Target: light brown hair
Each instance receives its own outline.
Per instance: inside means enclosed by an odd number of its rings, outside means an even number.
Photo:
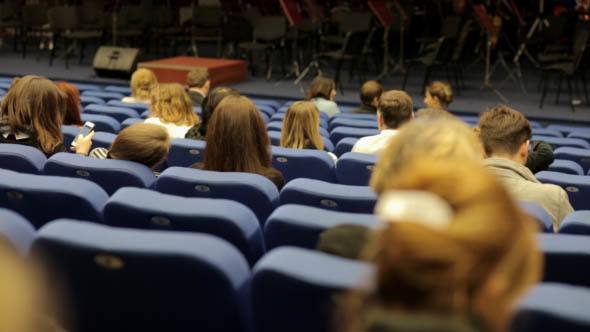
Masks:
[[[327,76],[321,75],[317,75],[313,80],[310,85],[308,93],[306,95],[305,100],[310,100],[319,97],[324,98],[329,100],[331,96],[332,91],[336,89],[335,81],[331,78]]]
[[[241,96],[226,96],[219,104],[215,110],[207,128],[206,145],[204,153],[204,169],[209,170],[227,172],[244,172],[261,174],[267,169],[271,167],[270,148],[270,141],[267,134],[264,121],[257,108],[248,98]]]
[[[47,155],[53,153],[62,143],[63,139],[61,128],[64,117],[66,105],[66,95],[57,88],[54,83],[45,78],[37,76],[24,76],[14,83],[1,102],[2,116],[7,119],[10,126],[11,131],[15,132],[20,130],[33,132],[37,139],[39,148]]]
[[[532,137],[532,129],[529,122],[523,114],[505,105],[501,105],[490,109],[481,115],[478,124],[480,137],[482,141],[486,154],[489,156],[496,153],[506,153],[513,155],[517,153],[523,143]]]
[[[173,83],[169,84],[161,84],[155,87],[151,93],[151,100],[150,109],[152,113],[152,117],[158,118],[163,122],[168,123],[172,123],[177,125],[192,126],[199,122],[199,118],[193,108],[190,98],[183,87],[177,83]]]
[[[204,86],[205,84],[210,78],[208,69],[205,67],[197,67],[189,72],[187,75],[187,84],[189,88],[195,87],[200,88]]]
[[[170,146],[170,137],[165,127],[156,124],[142,123],[136,123],[122,130],[117,136],[109,149],[108,156],[113,159],[126,160],[137,162],[152,168],[156,167],[166,159]]]
[[[376,81],[366,81],[362,86],[360,90],[360,97],[362,104],[367,105],[371,105],[374,99],[375,98],[379,98],[382,94],[384,89],[382,85]]]
[[[83,126],[80,113],[81,113],[81,104],[80,93],[77,87],[72,84],[65,82],[61,81],[56,83],[56,87],[66,94],[66,111],[63,123],[65,125]]]
[[[283,122],[282,133],[280,142],[280,146],[283,147],[298,149],[303,149],[310,144],[319,150],[323,150],[324,146],[322,138],[319,132],[319,110],[315,105],[310,102],[304,101],[298,101],[291,105],[286,112]]]
[[[446,110],[448,107],[448,105],[452,103],[454,99],[454,94],[451,85],[447,83],[439,81],[434,81],[426,86],[426,91],[433,97],[437,97],[441,106]]]
[[[146,68],[139,68],[132,74],[130,86],[131,86],[132,94],[134,98],[147,101],[150,97],[150,91],[158,84],[156,75],[150,70]]]
[[[431,108],[421,108],[416,113],[416,118],[420,120],[434,121],[441,120],[459,120],[456,116],[449,112],[443,109]]]
[[[202,136],[206,137],[206,134],[208,123],[212,116],[215,109],[220,102],[226,97],[230,95],[236,96],[240,96],[240,93],[236,90],[232,88],[226,87],[216,87],[204,98],[202,104],[201,123],[199,131]]]
[[[412,118],[413,110],[413,102],[410,96],[406,92],[399,90],[391,90],[382,94],[379,101],[378,112],[382,117],[386,126],[391,129],[395,129],[408,121]]]

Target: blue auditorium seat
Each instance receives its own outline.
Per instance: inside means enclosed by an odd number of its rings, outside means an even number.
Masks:
[[[367,186],[353,186],[337,184],[316,180],[300,178],[290,181],[282,188],[280,195],[280,205],[293,204],[297,204],[327,209],[335,211],[362,213],[373,213],[377,197],[373,190]]]
[[[557,130],[565,134],[569,134],[573,132],[590,132],[590,127],[584,127],[574,126],[562,125],[552,124],[547,126],[548,130],[549,129]]]
[[[17,144],[9,144],[5,143],[0,145],[0,169],[6,169],[24,173],[36,174],[40,173],[47,159],[44,153],[40,150],[34,147]]]
[[[330,118],[330,122],[335,120],[338,119],[350,119],[365,120],[369,120],[376,121],[377,117],[376,118],[376,114],[372,114],[352,113],[337,113]]]
[[[336,180],[334,172],[335,168],[335,163],[333,158],[325,151],[305,149],[294,149],[272,146],[272,164],[276,169],[280,171],[287,182],[293,179],[302,178],[316,179],[328,182],[335,182]]]
[[[145,119],[151,116],[151,112],[148,108],[148,110],[146,110],[140,114],[140,117],[143,119]]]
[[[263,104],[256,104],[256,106],[259,110],[260,112],[265,113],[268,117],[272,117],[276,112],[276,109],[269,105]]]
[[[364,120],[356,119],[338,118],[340,119],[335,119],[330,122],[328,129],[330,131],[338,127],[346,127],[359,128],[378,129],[378,125],[376,120]]]
[[[566,137],[571,138],[583,139],[589,142],[590,142],[590,130],[586,131],[575,131],[571,133]]]
[[[6,170],[0,170],[0,206],[17,212],[30,221],[37,229],[47,222],[62,217],[83,219],[98,222],[102,222],[102,208],[109,197],[104,190],[94,183],[87,180],[55,176],[25,174]]]
[[[590,169],[590,150],[586,149],[567,147],[561,147],[554,150],[554,155],[556,159],[561,159],[570,160],[578,163],[583,169],[585,175]]]
[[[114,99],[116,100],[120,100],[125,97],[124,96],[123,94],[115,92],[111,92],[97,91],[88,90],[82,92],[82,96],[90,96],[97,97],[101,98],[105,100],[110,100]]]
[[[131,88],[128,86],[119,86],[109,85],[104,88],[104,91],[109,92],[116,92],[121,93],[127,95],[131,95],[132,93]]]
[[[270,119],[270,118],[267,114],[263,112],[259,112],[260,116],[261,116],[265,123],[269,123]]]
[[[568,234],[573,234],[590,235],[590,210],[583,210],[581,211],[575,211],[566,216],[562,222],[559,229],[559,233]]]
[[[145,103],[131,103],[123,102],[119,100],[110,100],[107,102],[107,106],[119,107],[130,108],[135,110],[139,113],[141,113],[149,109],[150,105]]]
[[[334,330],[333,318],[338,306],[334,296],[353,289],[362,289],[369,291],[373,288],[366,282],[372,279],[375,271],[374,267],[367,263],[342,258],[312,250],[290,247],[282,247],[273,250],[267,254],[255,265],[250,285],[251,301],[256,328],[257,332],[324,332]]]
[[[152,187],[156,179],[151,169],[144,165],[132,161],[111,159],[101,159],[91,158],[75,154],[61,153],[57,153],[50,157],[45,164],[44,171],[45,174],[61,176],[84,179],[94,182],[103,188],[109,195],[113,194],[116,190],[122,187],[131,187],[148,188]]]
[[[256,105],[267,105],[273,107],[274,109],[278,109],[281,105],[281,103],[275,100],[270,99],[256,98],[248,98]]]
[[[541,183],[552,183],[560,186],[567,192],[571,204],[575,210],[586,210],[590,209],[590,176],[581,176],[561,173],[546,171],[543,171],[535,174],[535,176]]]
[[[342,138],[339,142],[337,142],[334,152],[340,158],[343,154],[351,151],[354,145],[358,140],[358,138],[352,137]]]
[[[110,116],[117,120],[117,121],[121,122],[128,118],[141,118],[138,112],[132,108],[116,107],[104,105],[96,105],[92,104],[94,105],[89,105],[84,108],[83,112],[89,114],[105,115]]]
[[[97,131],[92,139],[92,148],[96,148],[100,147],[104,148],[109,149],[117,136],[117,135],[110,133],[105,132]]]
[[[340,111],[343,113],[349,112],[354,110],[359,109],[360,105],[361,104],[358,104],[353,106],[349,106],[343,105],[339,106]]]
[[[541,228],[541,232],[545,232],[552,233],[554,232],[554,228],[552,218],[549,214],[544,208],[537,204],[532,202],[524,201],[518,201],[518,204],[522,210],[534,218],[539,224]]]
[[[555,283],[543,283],[534,286],[517,306],[510,331],[515,332],[554,332],[558,331],[577,332],[585,332],[590,330],[590,289],[583,287],[567,285]]]
[[[218,172],[178,167],[169,167],[161,174],[156,183],[156,189],[160,192],[187,197],[218,198],[229,199],[242,203],[251,209],[256,215],[261,225],[265,222],[270,213],[275,209],[278,204],[278,199],[279,195],[276,186],[268,179],[261,175],[248,173],[230,172]]]
[[[270,140],[272,145],[275,146],[280,146],[280,141],[282,133],[278,131],[269,131],[268,134]],[[323,136],[322,135],[322,139],[324,144],[324,150],[328,152],[332,152],[334,149],[334,147],[332,143],[327,137]]]
[[[98,85],[94,84],[74,83],[70,83],[73,85],[81,92],[84,94],[86,93],[84,92],[91,92],[89,91],[95,92],[99,92],[103,89]]]
[[[74,126],[66,125],[62,125],[61,128],[62,133],[64,137],[63,144],[67,151],[72,152],[74,152],[70,150],[71,143],[76,136],[79,132],[80,128]]]
[[[590,243],[587,236],[581,235],[559,234],[538,234],[539,247],[544,256],[544,267],[543,282],[556,282],[582,286],[590,287],[590,249]]]
[[[2,96],[6,95],[7,91],[8,90],[2,89],[0,89],[0,95]]]
[[[20,254],[24,256],[28,254],[29,249],[33,242],[35,234],[35,230],[28,220],[27,220],[19,214],[8,209],[0,208],[0,238],[0,242],[4,242],[9,244],[12,247]]]
[[[563,138],[564,137],[563,133],[559,131],[554,129],[542,128],[534,128],[533,131],[533,135],[538,136],[546,136]]]
[[[375,135],[379,134],[379,130],[377,129],[360,128],[346,127],[338,127],[330,132],[330,139],[333,143],[337,144],[342,139],[348,137],[360,138],[362,137]]]
[[[293,246],[311,249],[315,249],[321,232],[334,226],[351,224],[365,226],[373,228],[378,228],[381,224],[377,217],[372,214],[367,214],[340,212],[331,211],[324,209],[300,205],[290,204],[278,207],[269,217],[266,222],[264,229],[265,242],[268,250],[281,246]]]
[[[174,231],[198,232],[211,234],[222,238],[236,246],[252,266],[262,256],[265,250],[264,242],[261,228],[257,218],[251,210],[242,204],[232,201],[223,199],[189,198],[165,194],[150,190],[126,187],[120,189],[111,196],[105,205],[103,213],[105,224],[116,227],[120,227]]]
[[[374,168],[377,161],[377,156],[375,155],[351,152],[346,152],[338,160],[335,171],[337,180],[340,184],[352,185],[367,186],[371,177]]]
[[[554,149],[561,147],[570,147],[586,149],[590,149],[590,143],[582,139],[570,138],[564,138],[544,136],[536,136],[536,135],[531,138],[532,142],[540,140],[544,141],[552,145]]]
[[[83,122],[88,121],[95,123],[95,131],[107,132],[117,134],[121,129],[121,125],[119,121],[113,117],[108,115],[103,115],[82,113],[81,118]]]
[[[209,332],[230,331],[245,332],[241,319],[240,290],[247,285],[250,274],[247,262],[239,251],[227,241],[208,234],[127,229],[110,227],[77,220],[62,219],[51,222],[39,231],[32,248],[32,256],[40,255],[60,278],[70,301],[65,310],[77,319],[63,323],[68,331],[197,331]]]
[[[205,149],[206,143],[205,141],[189,139],[173,139],[171,142],[170,149],[167,158],[167,162],[168,166],[172,166],[187,167],[195,163],[203,161],[203,154]]]
[[[144,119],[140,118],[129,118],[121,122],[121,130],[122,130],[133,124],[138,123],[144,122]]]
[[[582,167],[576,162],[570,160],[560,159],[555,159],[553,163],[548,166],[548,171],[557,172],[575,175],[585,175]]]
[[[102,99],[102,98],[90,96],[80,96],[82,107],[86,106],[90,104],[96,104],[103,105],[105,104],[105,100]]]

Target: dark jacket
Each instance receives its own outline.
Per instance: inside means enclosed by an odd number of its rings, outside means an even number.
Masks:
[[[201,123],[199,123],[190,128],[185,135],[185,138],[189,139],[200,140],[206,140],[205,135],[203,135],[203,131],[201,129]]]
[[[377,112],[377,108],[373,106],[369,105],[362,104],[359,109],[354,110],[347,113],[366,114],[376,114]]]
[[[22,139],[17,140],[14,135],[10,134],[6,139],[3,135],[0,135],[0,144],[4,143],[15,144],[30,146],[34,147],[38,149],[43,152],[35,135],[28,138]],[[60,152],[67,152],[67,149],[61,144],[55,148],[55,150],[49,153],[45,153],[46,157],[50,157],[54,154]]]
[[[203,95],[196,91],[190,91],[190,90],[187,92],[190,98],[193,105],[194,106],[199,106],[199,108],[202,104],[204,97]]]
[[[535,141],[532,145],[531,150],[528,155],[526,163],[526,167],[530,169],[533,174],[548,169],[549,165],[554,162],[554,156],[552,147],[549,143],[542,141]]]

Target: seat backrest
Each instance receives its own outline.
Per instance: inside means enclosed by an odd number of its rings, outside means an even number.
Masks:
[[[121,123],[116,119],[112,116],[108,115],[102,115],[94,113],[82,113],[81,118],[83,122],[87,121],[94,122],[95,126],[94,130],[97,131],[106,132],[116,134],[121,130]]]
[[[61,128],[62,133],[64,138],[63,140],[63,144],[67,151],[71,151],[70,149],[71,143],[78,133],[79,133],[80,129],[79,127],[68,125],[62,125]]]
[[[101,98],[105,100],[112,100],[110,99],[120,100],[124,98],[124,96],[122,93],[114,92],[95,91],[93,90],[87,90],[82,92],[82,96],[92,96]]]
[[[544,141],[552,145],[554,149],[561,147],[572,147],[586,149],[590,149],[590,143],[582,139],[570,138],[564,138],[545,136],[538,136],[534,135],[531,139],[532,142],[540,140]]]
[[[107,132],[97,131],[92,139],[92,148],[104,148],[109,149],[113,143],[117,135]]]
[[[121,130],[127,128],[127,127],[136,123],[140,123],[145,121],[143,120],[145,119],[129,118],[121,122]]]
[[[330,132],[330,139],[334,144],[338,144],[341,139],[348,137],[360,138],[362,137],[375,135],[379,134],[379,130],[375,128],[376,129],[365,128],[343,127],[337,127]]]
[[[118,189],[124,187],[131,187],[148,188],[152,187],[156,180],[155,176],[150,168],[142,164],[125,160],[91,158],[75,154],[63,153],[57,153],[48,159],[43,170],[44,174],[63,176],[89,180],[99,185],[105,190],[107,194],[111,195]]]
[[[570,203],[575,210],[586,210],[590,209],[590,177],[546,171],[542,171],[534,175],[541,183],[552,183],[561,186],[568,194]]]
[[[338,127],[346,127],[361,128],[378,129],[378,125],[376,120],[366,120],[347,118],[337,118],[330,121],[328,129],[330,131]]]
[[[554,129],[544,128],[534,128],[533,130],[533,134],[537,136],[543,136],[558,137],[562,138],[564,137],[563,133],[559,131]]]
[[[242,204],[232,201],[223,199],[189,198],[160,193],[152,190],[126,187],[120,189],[110,197],[105,206],[103,212],[105,224],[117,227],[174,231],[198,232],[211,234],[227,240],[239,249],[249,262],[251,266],[264,254],[264,243],[261,229],[257,218],[251,210]]]
[[[265,242],[268,250],[281,246],[293,246],[311,249],[315,249],[321,232],[332,227],[340,225],[359,225],[374,228],[378,227],[382,224],[374,214],[367,214],[340,212],[331,211],[324,209],[300,205],[289,204],[278,207],[270,216],[265,224],[264,231]]]
[[[342,138],[339,142],[338,141],[334,150],[334,154],[335,154],[339,157],[343,155],[343,154],[351,151],[354,145],[359,139],[359,138],[352,137]]]
[[[334,298],[335,295],[355,288],[367,290],[373,289],[368,281],[372,279],[374,272],[374,267],[367,263],[342,258],[327,254],[305,249],[289,247],[282,247],[273,250],[263,257],[254,267],[250,287],[253,315],[257,331],[264,332],[274,332],[278,331],[287,332],[303,331],[310,332],[322,332],[334,330],[332,325],[337,303]]]
[[[519,304],[517,308],[512,322],[510,331],[519,332],[541,332],[558,331],[581,332],[590,330],[590,306],[586,305],[590,302],[590,292],[589,288],[553,283],[542,283],[533,287]]]
[[[562,125],[552,124],[547,126],[548,129],[554,129],[560,131],[565,134],[573,133],[574,132],[590,132],[590,127],[584,127],[574,126]]]
[[[352,113],[347,113],[343,111],[342,113],[338,113],[329,118],[329,122],[336,121],[334,120],[341,119],[350,119],[363,120],[367,120],[376,121],[376,114],[372,114]]]
[[[19,214],[8,209],[0,208],[0,242],[6,242],[20,254],[24,256],[28,254],[29,249],[33,242],[35,234],[35,230],[31,223]]]
[[[98,222],[102,222],[102,210],[108,198],[106,192],[96,184],[84,179],[79,179],[55,176],[24,174],[6,170],[0,170],[0,206],[17,212],[30,221],[33,226],[38,228],[47,222],[61,217],[83,219]]]
[[[47,159],[44,153],[40,150],[34,147],[17,144],[11,144],[5,143],[0,145],[0,168],[24,173],[39,174],[41,171]]]
[[[105,92],[116,92],[121,93],[127,95],[131,95],[132,92],[130,87],[128,86],[122,86],[109,85],[108,87],[107,85],[104,89]],[[142,104],[147,108],[149,107],[149,104]],[[116,102],[116,100],[112,100],[115,102]],[[142,103],[138,103],[136,104],[141,104]],[[117,106],[119,105],[115,105],[113,106]],[[134,105],[136,105],[135,104],[131,103]]]
[[[539,246],[544,255],[544,267],[543,282],[556,282],[589,287],[590,283],[588,276],[590,273],[590,243],[587,236],[564,234],[538,234]]]
[[[41,255],[51,268],[51,277],[59,273],[59,280],[70,296],[70,306],[65,309],[77,319],[75,323],[64,322],[66,330],[79,331],[183,331],[192,330],[215,331],[244,331],[240,322],[239,291],[247,282],[249,270],[246,260],[236,248],[226,241],[207,234],[136,230],[104,226],[81,221],[60,219],[52,222],[38,232],[32,251],[34,256]]]
[[[116,107],[104,105],[94,105],[92,104],[85,107],[83,111],[85,113],[103,115],[107,115],[112,117],[118,121],[121,122],[128,118],[140,118],[140,114],[135,110],[131,108],[125,107]]]
[[[346,152],[338,160],[336,167],[336,176],[338,183],[349,185],[368,186],[373,170],[378,159],[376,155],[364,154],[365,153]]]
[[[585,175],[583,169],[577,162],[570,160],[559,159],[555,159],[553,163],[549,165],[547,171],[557,172],[575,175]]]
[[[344,212],[367,213],[373,213],[377,197],[371,188],[367,186],[353,186],[337,184],[311,179],[300,178],[291,181],[286,184],[281,191],[280,196],[280,205],[291,204],[298,204],[315,207]]]
[[[590,149],[586,149],[569,147],[561,147],[554,150],[554,155],[556,159],[564,159],[573,161],[579,164],[583,169],[585,175],[590,169]]]
[[[571,213],[565,217],[561,224],[559,228],[559,233],[570,234],[575,234],[590,235],[590,211],[586,210],[584,211],[576,211]]]
[[[535,203],[526,201],[518,201],[518,204],[522,210],[528,214],[536,220],[539,224],[541,228],[541,232],[545,232],[552,233],[554,232],[554,228],[552,218],[546,210],[541,206]]]
[[[330,182],[335,182],[336,178],[334,172],[335,166],[334,159],[325,151],[305,149],[294,149],[272,146],[272,165],[283,174],[283,176],[288,183],[291,179],[302,178],[307,178],[320,180]]]
[[[102,99],[98,97],[90,96],[80,96],[80,98],[82,106],[86,106],[90,104],[101,104],[101,105],[105,104],[105,100]]]
[[[217,198],[228,199],[239,202],[245,205],[253,211],[262,225],[270,214],[278,204],[278,191],[275,185],[268,179],[261,175],[248,173],[230,172],[220,172],[208,171],[179,167],[169,167],[161,174],[156,183],[156,190],[160,192],[188,197]]]
[[[576,138],[583,139],[589,142],[590,142],[590,131],[574,131],[576,132],[569,133],[567,137],[568,138]]]
[[[172,166],[187,167],[195,163],[202,162],[203,160],[203,155],[206,145],[205,141],[189,139],[173,139],[171,142],[170,149],[167,158],[167,165]]]

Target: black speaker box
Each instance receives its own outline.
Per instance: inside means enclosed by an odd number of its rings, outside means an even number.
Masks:
[[[140,54],[140,50],[137,48],[132,48],[108,46],[100,46],[95,55],[93,62],[93,68],[98,76],[110,77],[127,78],[127,80],[136,69]]]

